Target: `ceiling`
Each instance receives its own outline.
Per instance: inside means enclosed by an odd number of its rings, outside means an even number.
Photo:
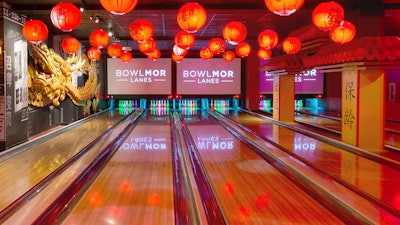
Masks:
[[[311,15],[313,8],[323,1],[319,0],[306,0],[301,9],[290,16],[282,17],[271,13],[266,7],[263,0],[200,0],[196,1],[205,8],[207,13],[207,21],[205,26],[195,34],[196,42],[192,49],[197,50],[206,46],[209,39],[213,37],[222,37],[222,28],[229,22],[233,20],[244,22],[248,30],[247,42],[256,43],[257,36],[263,29],[274,29],[282,40],[291,32],[307,25],[311,24]],[[80,26],[74,31],[67,33],[76,37],[85,44],[91,31],[98,28],[115,31],[116,39],[120,41],[123,46],[128,46],[135,50],[138,44],[131,40],[129,32],[129,26],[134,19],[145,18],[152,22],[155,31],[153,36],[160,50],[171,50],[174,44],[173,40],[176,33],[180,30],[176,21],[176,14],[179,8],[188,1],[180,0],[139,0],[136,6],[130,13],[123,15],[113,15],[104,10],[98,0],[71,0],[76,6],[85,8]],[[363,26],[363,22],[358,18],[376,14],[383,19],[385,35],[395,35],[400,36],[400,0],[335,0],[345,9],[345,19],[349,20],[353,19],[356,26]],[[29,19],[39,19],[45,22],[51,34],[66,34],[56,29],[50,19],[50,12],[53,6],[60,2],[56,0],[10,0],[11,10],[27,15]],[[95,24],[89,17],[97,15],[102,18],[102,23]],[[235,47],[227,45],[227,49]]]

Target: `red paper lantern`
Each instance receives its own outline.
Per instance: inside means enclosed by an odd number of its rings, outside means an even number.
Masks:
[[[194,45],[195,40],[195,36],[191,33],[189,33],[185,31],[179,31],[175,36],[174,41],[177,46],[184,49],[188,49]]]
[[[122,47],[120,44],[116,43],[113,43],[109,45],[107,51],[108,55],[113,58],[119,58],[121,56],[122,52],[123,52]]]
[[[242,42],[238,44],[235,49],[236,53],[239,57],[246,57],[250,54],[251,50],[251,46],[246,42]]]
[[[30,20],[26,22],[23,27],[23,35],[27,41],[31,42],[32,43],[37,44],[42,42],[45,41],[48,35],[48,29],[44,22],[43,22],[40,20]]]
[[[182,61],[183,61],[184,57],[185,56],[180,56],[173,53],[171,57],[174,62],[179,63]]]
[[[87,52],[87,55],[90,60],[95,61],[99,60],[101,56],[101,50],[95,47],[91,47]]]
[[[64,51],[65,52],[69,54],[73,54],[77,52],[79,50],[80,46],[80,42],[74,37],[70,36],[71,37],[66,37],[62,42],[62,48]]]
[[[258,56],[260,59],[264,59],[265,60],[271,57],[272,55],[272,51],[268,49],[266,49],[260,48],[258,51]]]
[[[207,60],[213,58],[213,54],[209,49],[205,47],[206,48],[202,48],[200,51],[200,56],[202,59],[206,59]]]
[[[295,37],[287,37],[283,42],[283,50],[288,54],[294,54],[298,52],[301,48],[301,43],[299,39]]]
[[[148,54],[156,49],[156,41],[152,39],[150,39],[144,42],[139,43],[139,50],[144,54]]]
[[[160,58],[161,54],[160,50],[157,48],[147,55],[148,58],[154,61],[155,61]]]
[[[100,49],[103,48],[108,45],[109,41],[109,37],[106,31],[105,31],[101,29],[97,29],[93,31],[92,31],[90,35],[89,36],[89,41],[92,46]]]
[[[131,52],[127,51],[124,51],[120,56],[120,60],[125,63],[129,62],[132,58],[132,56]]]
[[[144,42],[149,39],[152,38],[154,31],[152,24],[149,20],[143,19],[137,19],[131,23],[129,28],[130,34],[133,40],[140,42]]]
[[[177,55],[178,56],[185,56],[187,54],[188,50],[186,49],[181,48],[176,45],[174,45],[173,48],[173,54]]]
[[[270,49],[274,48],[277,44],[279,39],[278,35],[275,31],[268,29],[263,31],[258,35],[258,43],[260,47],[261,48]]]
[[[79,9],[79,8],[72,3],[68,2],[60,2],[52,8],[50,15],[51,20],[54,26],[59,29],[65,32],[69,32],[75,29],[80,25],[82,17],[81,13]]]
[[[208,49],[214,54],[219,54],[225,51],[225,41],[221,38],[213,38],[209,41],[208,45]]]
[[[294,13],[298,10],[300,9],[304,2],[304,0],[264,0],[265,3],[268,9],[272,12],[278,15],[283,16],[288,16]]]
[[[177,14],[177,22],[180,28],[185,31],[189,33],[194,33],[201,29],[205,24],[207,17],[207,15],[205,9],[200,4],[193,2],[189,2],[191,3],[187,3],[180,7]]]
[[[244,41],[247,35],[247,30],[246,26],[242,23],[237,21],[232,21],[225,25],[225,26],[223,29],[223,38],[229,43],[233,45],[237,45],[239,43]]]
[[[117,0],[119,1],[113,0],[100,0],[100,2],[104,9],[113,14],[118,15],[122,15],[127,13],[133,10],[133,9],[137,4],[138,0]]]
[[[344,18],[344,11],[341,5],[333,1],[329,2],[325,2],[321,3],[315,7],[312,13],[312,20],[314,25],[318,28],[325,31],[330,30],[332,26],[341,22]]]
[[[344,20],[339,24],[337,24],[331,28],[329,35],[330,35],[331,40],[335,42],[335,43],[344,44],[349,42],[352,41],[356,34],[356,29],[354,25],[351,22]]]
[[[227,62],[232,62],[235,58],[235,53],[233,51],[227,50],[229,51],[225,51],[223,54],[223,59]]]

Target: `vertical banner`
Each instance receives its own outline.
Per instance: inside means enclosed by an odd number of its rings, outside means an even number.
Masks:
[[[349,144],[356,146],[358,145],[357,140],[358,121],[357,117],[358,113],[358,104],[359,92],[358,94],[359,86],[358,88],[359,82],[359,75],[357,70],[353,70],[351,71],[343,71],[342,74],[342,141]]]
[[[280,82],[279,76],[274,76],[273,79],[273,119],[278,120],[279,120],[279,114],[280,116],[279,109],[280,111],[279,104],[279,100],[280,86],[279,80]]]

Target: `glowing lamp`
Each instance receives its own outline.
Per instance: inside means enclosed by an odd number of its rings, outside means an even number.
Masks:
[[[206,23],[207,15],[205,10],[204,7],[197,3],[193,2],[189,2],[180,7],[180,8],[177,13],[177,22],[180,28],[185,31],[189,33],[194,33],[201,29],[205,24]]]
[[[183,61],[184,57],[185,56],[180,56],[173,53],[171,57],[174,62],[179,63],[182,61]]]
[[[80,42],[74,37],[70,36],[71,37],[66,37],[62,42],[62,48],[64,51],[65,52],[69,54],[73,54],[77,52],[79,50],[80,46]]]
[[[287,37],[283,42],[283,50],[288,54],[294,54],[298,52],[301,48],[301,43],[299,39],[295,37]]]
[[[234,52],[229,50],[230,51],[225,51],[222,56],[225,61],[228,62],[232,62],[235,58],[235,54]]]
[[[147,56],[149,59],[155,61],[160,58],[161,54],[160,50],[157,48],[154,50],[152,51],[154,52],[149,53]]]
[[[315,26],[321,30],[322,30],[326,31],[331,29],[333,25],[340,23],[344,18],[344,11],[341,5],[333,1],[329,2],[323,2],[317,5],[314,9],[312,13],[312,21]]]
[[[263,31],[258,35],[258,39],[257,40],[260,47],[261,48],[270,49],[274,48],[277,44],[279,39],[278,35],[275,31],[268,29]]]
[[[140,42],[144,42],[147,40],[148,40],[153,37],[154,29],[152,24],[149,20],[143,19],[137,19],[130,24],[129,31],[131,36],[133,40]]]
[[[139,43],[139,50],[144,54],[148,54],[156,49],[156,41],[151,38],[150,39],[144,42]]]
[[[214,54],[219,54],[225,51],[225,41],[221,38],[211,38],[208,44],[208,49]]]
[[[80,25],[82,18],[81,12],[80,12],[79,8],[72,3],[68,2],[60,2],[52,8],[50,15],[51,20],[54,26],[59,29],[65,32],[69,32],[75,29]]]
[[[265,4],[269,10],[275,14],[282,16],[288,16],[294,13],[298,10],[300,9],[304,2],[304,0],[264,0]]]
[[[101,56],[101,50],[95,47],[91,47],[87,52],[87,55],[90,60],[95,61],[99,60]]]
[[[186,49],[181,48],[176,45],[174,45],[173,48],[173,53],[178,56],[184,56],[186,55],[188,50]]]
[[[127,51],[124,51],[120,56],[120,60],[125,63],[127,63],[132,59],[132,55],[131,52]]]
[[[200,56],[202,59],[206,59],[207,60],[213,58],[213,53],[207,48],[205,47],[201,49],[200,52]]]
[[[247,35],[247,30],[246,26],[242,23],[237,21],[232,21],[225,25],[225,26],[223,29],[223,38],[229,43],[233,45],[237,45],[239,43],[244,41]]]
[[[89,36],[89,41],[91,45],[92,46],[101,49],[107,46],[109,42],[109,37],[106,31],[105,31],[101,29],[96,29],[91,32]]]
[[[23,27],[23,35],[27,41],[29,41],[31,43],[37,44],[42,42],[46,40],[48,35],[48,29],[44,22],[43,22],[40,20],[30,20],[26,22]]]
[[[336,42],[334,43],[344,44],[349,42],[352,41],[356,34],[356,29],[354,25],[350,22],[345,20],[344,19],[341,23],[336,25],[332,27],[329,34],[332,41]]]
[[[179,31],[175,36],[174,41],[177,46],[184,49],[188,49],[193,46],[194,42],[195,42],[195,38],[194,34],[186,32],[187,31]]]
[[[246,42],[242,42],[238,44],[235,48],[236,54],[240,57],[246,57],[250,54],[251,50],[251,46]]]
[[[122,15],[127,13],[133,10],[133,9],[137,4],[138,0],[117,0],[119,1],[113,0],[100,0],[100,2],[104,9],[113,14],[118,15]]]
[[[266,49],[260,48],[258,51],[258,56],[260,59],[264,59],[265,60],[271,57],[272,55],[272,51],[268,49]]]
[[[122,52],[123,52],[122,47],[120,44],[116,43],[113,43],[108,46],[107,51],[108,55],[113,58],[119,58],[121,56]]]

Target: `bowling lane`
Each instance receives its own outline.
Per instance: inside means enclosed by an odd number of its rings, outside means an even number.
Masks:
[[[146,225],[150,224],[154,225],[159,224],[174,224],[174,208],[172,163],[171,140],[171,133],[169,123],[169,116],[155,116],[148,113],[145,119],[142,119],[134,129],[83,196],[62,223],[63,224],[137,224]]]
[[[265,117],[263,118],[257,117],[241,111],[240,112],[232,113],[228,115],[232,120],[236,121],[282,147],[286,151],[294,157],[311,166],[327,174],[339,182],[342,182],[357,191],[364,196],[393,209],[392,211],[399,216],[400,205],[398,199],[400,192],[400,171],[383,163],[378,161],[374,161],[338,148],[287,128],[273,124],[272,121]],[[391,159],[386,160],[391,161]]]
[[[261,224],[343,224],[343,223],[297,186],[267,162],[260,157],[250,148],[236,138],[216,121],[203,113],[200,118],[196,120],[192,118],[185,120],[185,124],[188,128],[198,150],[200,157],[218,201],[228,224],[248,224],[250,225]]]

